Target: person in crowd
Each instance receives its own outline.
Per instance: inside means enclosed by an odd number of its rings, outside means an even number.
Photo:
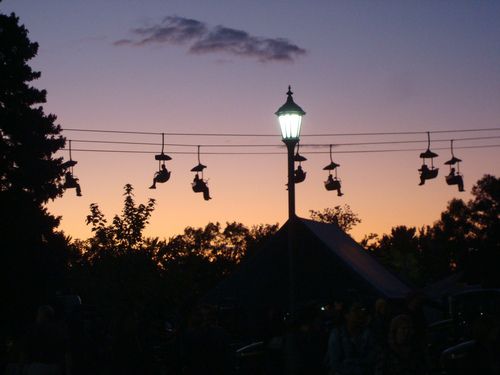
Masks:
[[[389,331],[389,327],[391,318],[390,316],[388,302],[383,298],[379,298],[375,301],[373,315],[371,323],[371,327],[374,338],[378,345],[384,347],[387,343],[387,336]]]
[[[322,310],[314,303],[299,310],[296,323],[294,327],[297,360],[295,362],[297,375],[323,375],[325,370],[323,361],[323,357],[327,346],[329,332],[324,329]]]
[[[477,318],[474,322],[472,328],[472,336],[474,340],[474,345],[467,357],[463,373],[467,374],[496,375],[500,374],[500,323],[497,316],[489,315],[484,315]]]
[[[415,339],[421,350],[425,350],[427,343],[427,328],[428,324],[424,313],[423,308],[425,297],[420,291],[416,290],[410,292],[406,297],[406,307],[403,313],[410,316],[415,337]]]
[[[427,360],[425,352],[422,351],[418,343],[415,339],[415,334],[411,316],[402,314],[392,319],[389,330],[387,346],[379,351],[375,369],[375,375],[423,375],[427,374]]]
[[[333,329],[329,337],[327,351],[325,361],[330,375],[370,375],[375,362],[376,354],[375,342],[368,325],[368,315],[365,307],[360,302],[354,302],[349,307],[344,315],[344,323],[338,327]]]
[[[232,354],[230,347],[230,337],[226,330],[216,324],[215,312],[212,306],[203,305],[196,309],[190,321],[189,327],[182,337],[181,342],[180,351],[182,367],[182,373],[188,375],[197,375],[201,374],[212,375],[228,375],[232,373],[234,364]]]
[[[21,361],[23,365],[23,374],[30,375],[54,375],[71,374],[71,360],[68,348],[68,342],[65,330],[55,318],[55,310],[49,305],[39,306],[37,313],[35,324],[23,340],[21,352]]]

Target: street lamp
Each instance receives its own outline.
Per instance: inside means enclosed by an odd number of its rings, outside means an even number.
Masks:
[[[275,114],[278,116],[282,135],[282,141],[287,145],[288,159],[288,195],[289,219],[293,219],[295,216],[295,194],[294,171],[294,150],[296,145],[299,141],[301,128],[302,117],[305,113],[300,106],[295,103],[292,96],[293,94],[289,85],[287,95],[287,100],[285,104],[281,106]]]
[[[296,228],[295,223],[296,219],[295,208],[295,192],[294,169],[294,151],[295,147],[299,141],[300,135],[302,117],[306,113],[293,101],[291,88],[289,85],[287,95],[287,100],[285,104],[280,107],[276,113],[278,117],[282,134],[282,140],[287,147],[288,185],[288,196],[289,216],[287,232],[287,240],[289,268],[289,303],[290,313],[289,317],[293,326],[296,316],[295,263],[296,251],[297,253]],[[286,363],[287,373],[294,374],[297,372],[297,366],[295,365],[297,348],[296,350],[295,336],[292,328],[287,336],[286,345]]]

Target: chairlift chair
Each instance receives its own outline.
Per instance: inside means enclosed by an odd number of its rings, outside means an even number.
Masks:
[[[438,174],[439,168],[434,167],[433,162],[433,158],[438,157],[438,155],[430,150],[430,132],[427,132],[428,138],[428,146],[426,151],[420,154],[420,158],[422,158],[422,167],[419,169],[421,181],[421,186],[423,181],[436,178]],[[430,169],[426,163],[426,159],[430,159]]]
[[[207,185],[208,181],[204,179],[204,168],[208,168],[200,162],[200,146],[198,145],[197,153],[198,157],[198,164],[191,169],[191,171],[196,173],[193,181],[191,184],[193,192],[198,193],[203,193],[204,199],[207,200],[211,199],[209,195],[209,190]]]
[[[301,161],[306,161],[308,159],[299,154],[300,142],[297,146],[297,150],[295,155],[294,157],[294,161],[299,163],[298,167],[297,168],[294,172],[294,183],[299,183],[304,181],[306,177],[307,172],[304,172],[301,165]]]
[[[81,196],[81,190],[80,186],[78,182],[79,180],[74,174],[73,168],[78,162],[72,159],[72,155],[71,140],[69,140],[69,156],[70,160],[62,164],[62,166],[66,171],[64,176],[64,180],[63,187],[66,189],[76,188],[76,196]]]
[[[453,147],[453,140],[450,141],[450,146],[452,158],[444,163],[445,165],[449,165],[450,172],[445,178],[447,185],[458,185],[459,191],[465,191],[463,187],[463,176],[460,172],[460,163],[462,160],[454,156]],[[456,163],[456,172],[453,167]]]
[[[158,161],[158,171],[154,173],[153,181],[153,185],[149,189],[156,189],[156,183],[165,183],[170,179],[171,173],[166,167],[165,161],[173,160],[170,156],[164,153],[164,133],[162,133],[162,146],[161,153],[156,155],[154,159]]]
[[[324,170],[328,170],[328,176],[326,181],[324,181],[325,189],[329,191],[336,190],[337,190],[339,196],[343,195],[344,194],[340,192],[341,186],[341,180],[338,178],[337,173],[337,169],[340,165],[334,162],[332,158],[332,145],[330,145],[330,163],[322,169]],[[334,176],[332,175],[332,171],[334,171]]]

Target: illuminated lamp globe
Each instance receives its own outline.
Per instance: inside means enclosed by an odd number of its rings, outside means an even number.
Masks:
[[[285,104],[281,106],[275,114],[277,115],[279,120],[282,136],[284,142],[291,141],[299,141],[300,136],[302,116],[306,114],[300,106],[295,103],[292,96],[293,94],[289,85],[287,95],[287,100]]]

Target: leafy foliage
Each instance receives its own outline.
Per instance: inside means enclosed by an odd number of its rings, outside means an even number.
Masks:
[[[90,248],[93,251],[101,250],[121,253],[134,250],[140,250],[144,245],[143,231],[148,223],[151,215],[154,210],[155,203],[155,199],[149,199],[147,203],[136,205],[134,199],[133,192],[133,188],[130,184],[126,184],[124,188],[124,204],[121,216],[115,215],[110,225],[107,224],[107,220],[97,204],[93,203],[90,207],[90,213],[86,219],[87,225],[91,225],[94,238],[90,240]]]
[[[325,223],[332,223],[338,225],[343,231],[348,232],[357,224],[361,223],[361,220],[358,215],[351,210],[350,206],[346,204],[347,205],[342,206],[338,205],[332,208],[326,208],[322,211],[310,210],[310,216],[313,220]]]
[[[420,251],[419,244],[419,239],[415,227],[398,226],[391,229],[390,235],[383,235],[379,241],[376,252],[379,252],[382,263],[386,265],[400,275],[410,280],[414,281],[418,280],[419,272],[419,255]]]
[[[61,128],[55,124],[56,116],[45,114],[42,104],[46,102],[46,91],[33,87],[32,82],[40,77],[40,72],[33,71],[28,62],[37,55],[38,44],[30,41],[25,27],[19,24],[19,19],[14,15],[0,14],[0,222],[0,236],[2,240],[0,255],[0,284],[3,309],[0,314],[0,336],[26,322],[36,305],[47,300],[64,283],[70,254],[67,247],[67,239],[61,234],[56,232],[59,220],[48,212],[44,205],[62,194],[61,178],[63,174],[62,160],[54,156],[64,146],[65,140],[60,134]]]
[[[391,233],[380,238],[375,235],[367,236],[362,242],[380,261],[400,275],[420,285],[440,279],[454,271],[464,272],[464,281],[472,283],[481,283],[488,286],[500,286],[500,277],[496,269],[500,261],[500,179],[490,175],[485,175],[472,189],[473,198],[467,203],[460,199],[452,199],[438,221],[432,225],[419,229],[399,226],[392,229]]]
[[[253,249],[277,231],[278,225],[262,225],[249,228],[238,222],[227,223],[224,227],[219,223],[209,223],[204,227],[197,228],[189,227],[185,228],[184,233],[168,240],[150,239],[144,237],[143,232],[154,210],[155,202],[150,198],[146,204],[136,204],[133,197],[133,187],[127,184],[124,188],[124,199],[122,212],[109,223],[97,204],[91,204],[86,224],[91,225],[94,236],[87,241],[79,242],[80,258],[73,263],[73,281],[75,287],[87,302],[101,307],[107,317],[118,317],[124,314],[135,314],[145,320],[152,319],[151,314],[159,314],[178,309],[185,305],[190,304],[205,293],[230,272]]]
[[[59,126],[54,124],[57,116],[51,115],[46,115],[40,105],[46,102],[46,91],[30,86],[30,82],[40,77],[40,72],[33,71],[27,62],[36,56],[39,44],[30,42],[27,30],[18,24],[19,20],[14,14],[8,16],[0,14],[0,77],[0,192],[16,194],[18,198],[23,198],[37,204],[45,203],[61,194],[62,188],[59,182],[63,172],[60,159],[53,159],[53,154],[63,147],[65,142],[64,138],[59,135],[61,130]]]

